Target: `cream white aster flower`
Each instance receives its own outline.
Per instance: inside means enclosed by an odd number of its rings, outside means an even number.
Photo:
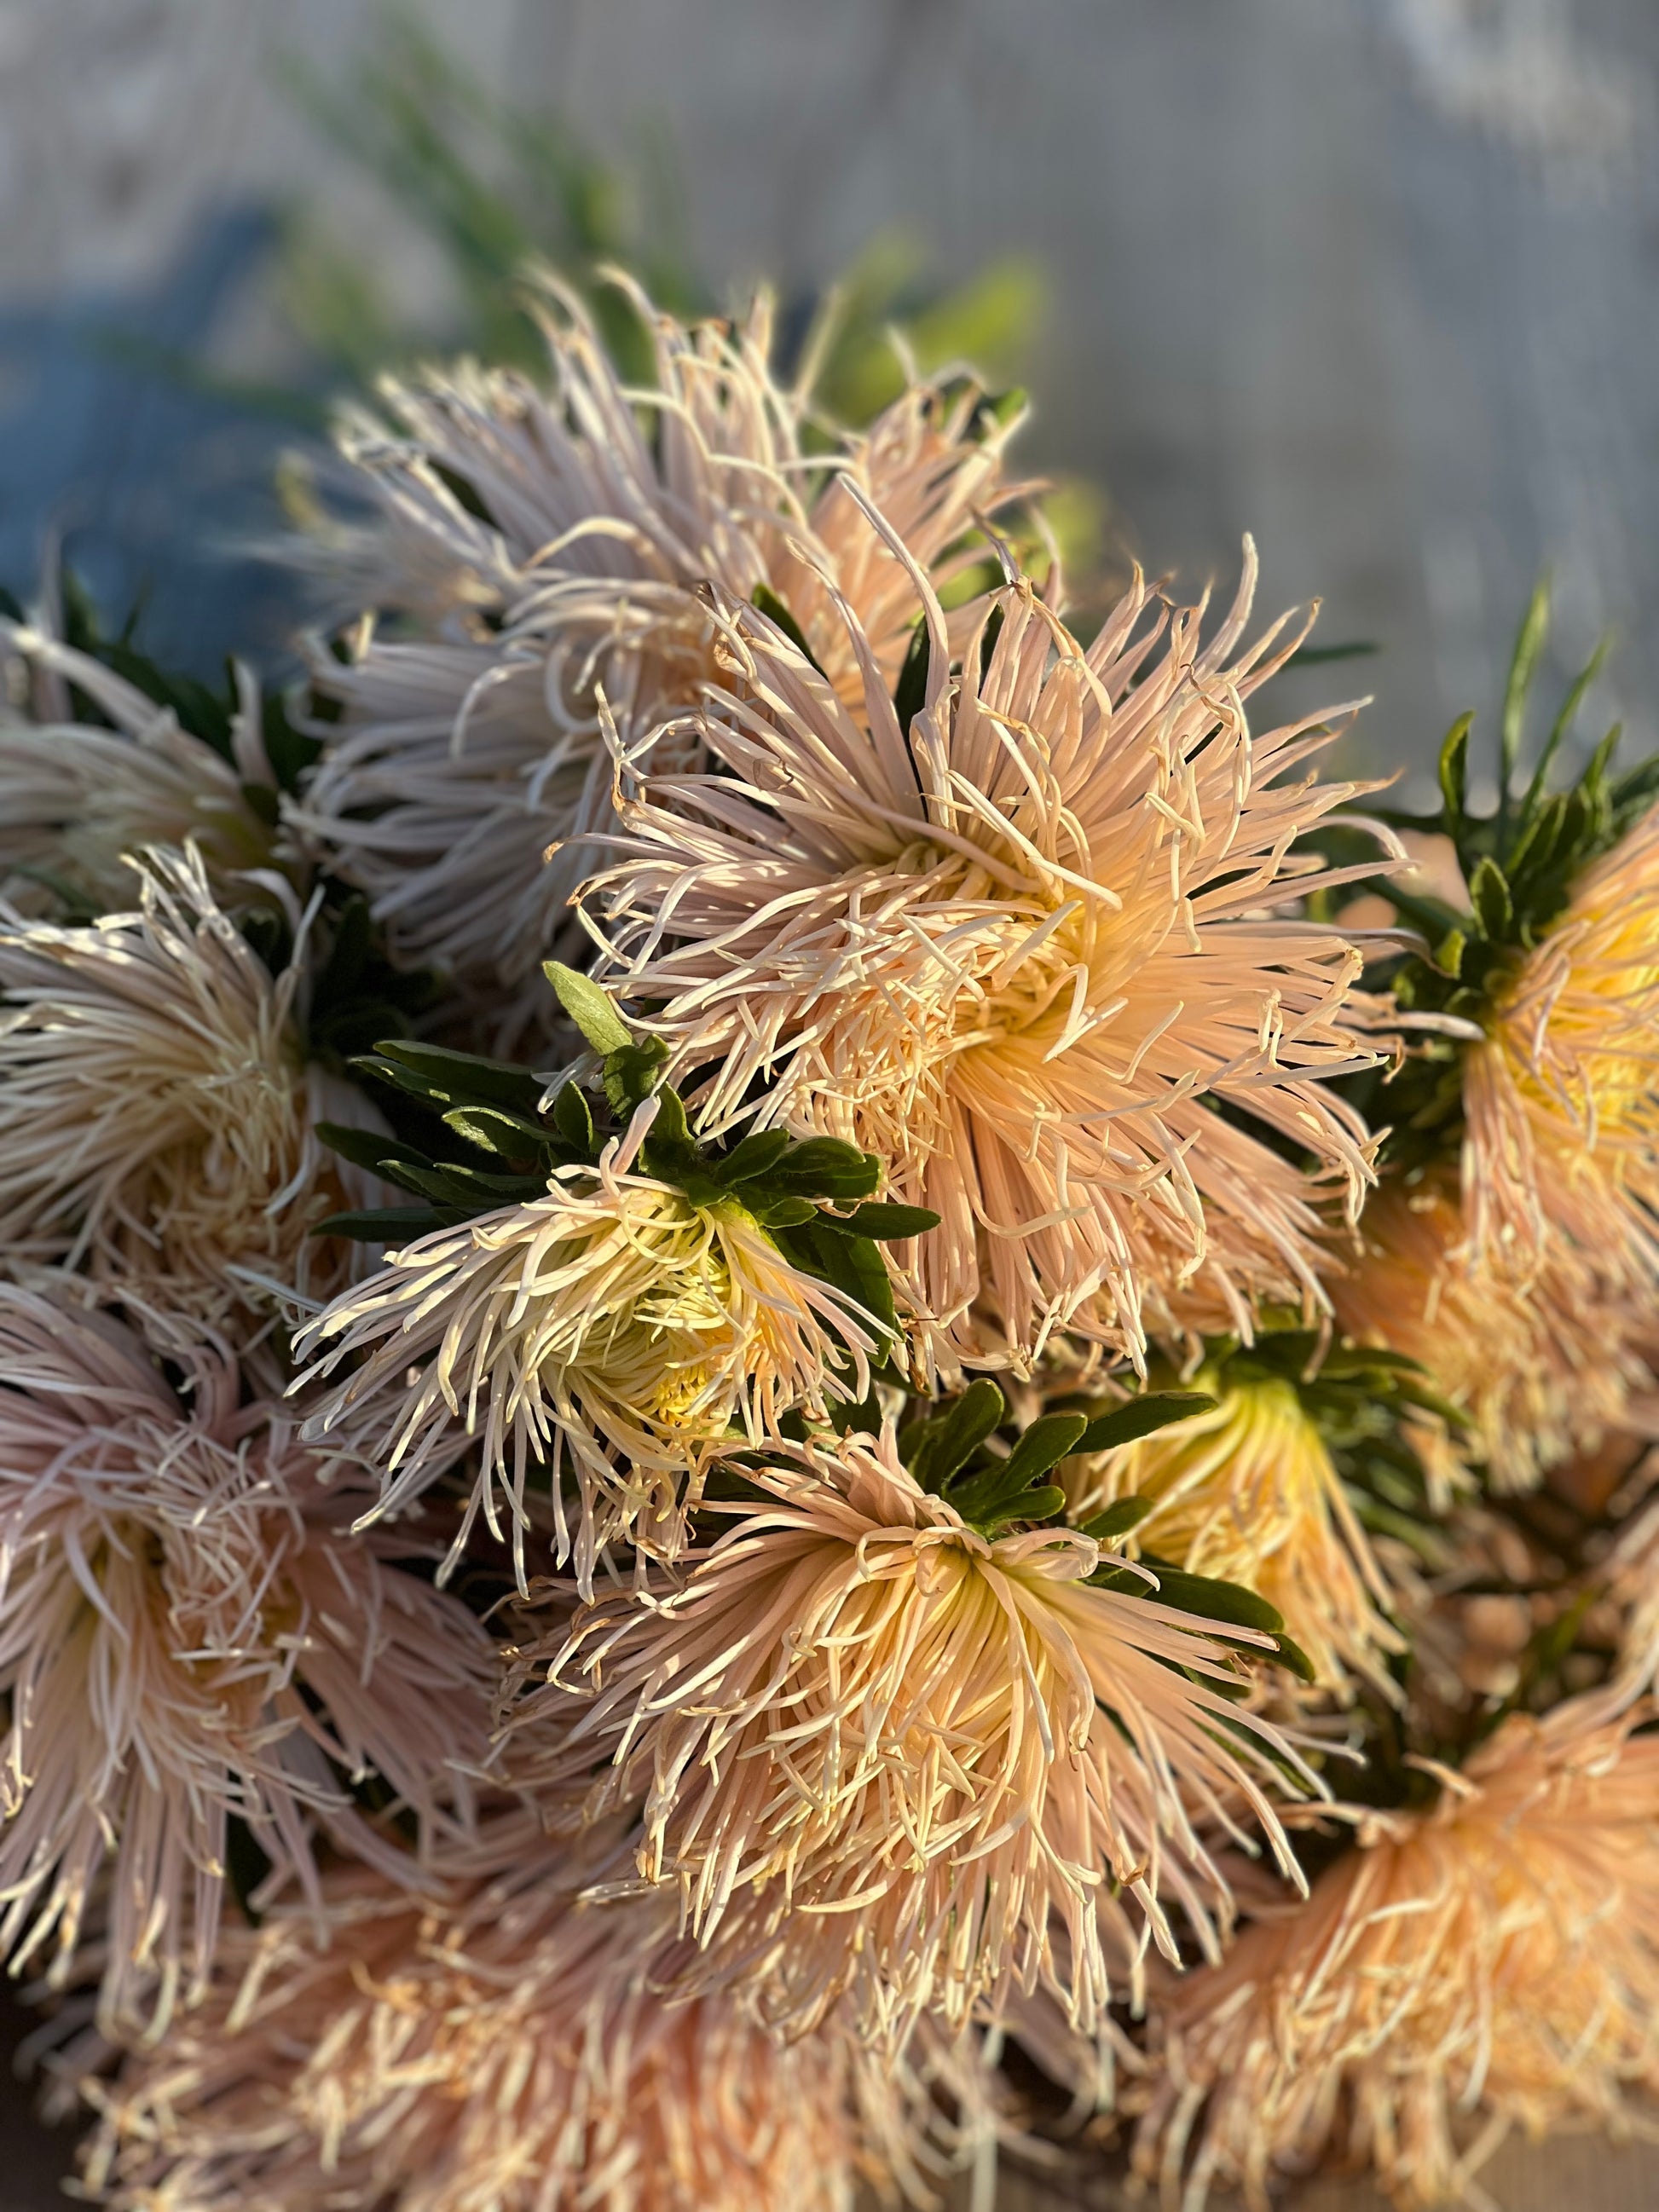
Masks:
[[[775,1433],[781,1416],[797,1407],[819,1413],[838,1371],[854,1398],[868,1390],[868,1359],[885,1348],[879,1326],[838,1290],[794,1267],[736,1197],[705,1206],[633,1166],[656,1109],[652,1099],[594,1165],[556,1168],[546,1196],[418,1237],[305,1326],[296,1340],[303,1388],[362,1354],[307,1422],[310,1439],[343,1439],[385,1470],[383,1510],[398,1510],[453,1461],[459,1432],[481,1438],[481,1468],[454,1547],[457,1556],[479,1510],[499,1537],[498,1491],[507,1507],[520,1582],[524,1583],[530,1480],[549,1482],[557,1557],[574,1555],[585,1585],[603,1544],[618,1539],[669,1552],[678,1547],[687,1475],[702,1452],[737,1423],[753,1442]],[[580,1513],[570,1526],[565,1475],[574,1483]]]
[[[805,398],[774,380],[770,308],[763,301],[744,324],[683,325],[633,295],[655,349],[654,385],[625,388],[580,303],[550,284],[546,315],[550,385],[468,364],[385,392],[396,428],[356,417],[344,428],[345,453],[372,481],[387,511],[386,599],[413,604],[421,622],[414,636],[368,633],[350,660],[317,656],[314,681],[341,708],[301,816],[335,872],[368,892],[398,950],[507,1000],[509,1026],[550,1017],[538,966],[568,927],[568,903],[592,857],[568,840],[609,822],[612,768],[600,725],[600,693],[625,738],[637,736],[695,697],[712,667],[705,583],[747,597],[763,585],[780,595],[837,682],[856,692],[859,671],[817,572],[831,573],[858,611],[890,680],[904,657],[913,612],[905,570],[863,526],[848,484],[878,500],[941,587],[969,564],[976,522],[1019,495],[1001,472],[1006,428],[981,419],[977,392],[913,387],[862,436],[808,452]],[[434,566],[452,576],[447,616],[433,614]]]
[[[316,1223],[349,1200],[347,1182],[314,1133],[311,1100],[322,1079],[306,1066],[295,1005],[303,984],[302,951],[274,978],[216,899],[199,853],[156,850],[137,863],[139,907],[80,927],[0,919],[0,1240],[9,1261],[63,1261],[131,1286],[155,1304],[219,1321],[257,1292],[248,1277],[326,1292],[351,1264],[349,1252],[311,1240]]]
[[[349,1533],[367,1498],[361,1479],[326,1486],[283,1410],[242,1398],[236,1364],[218,1340],[199,1336],[185,1366],[185,1406],[139,1337],[108,1317],[0,1285],[0,1691],[9,1711],[0,1771],[0,1947],[16,1971],[51,1957],[54,1980],[74,1972],[88,1911],[95,1905],[106,1955],[101,1996],[111,2014],[166,2013],[204,1986],[218,1940],[230,1820],[244,1822],[260,1849],[316,1899],[312,1840],[316,1827],[392,1878],[417,1879],[416,1862],[356,1810],[341,1778],[378,1774],[427,1830],[465,1827],[473,1771],[486,1755],[492,1643],[467,1610],[393,1563],[417,1547]]]
[[[277,805],[276,780],[264,750],[258,689],[247,670],[237,669],[240,708],[232,718],[230,757],[181,727],[175,715],[94,659],[64,645],[39,627],[0,620],[0,651],[22,675],[24,696],[0,712],[0,896],[27,912],[56,905],[53,886],[61,885],[106,911],[125,907],[134,888],[129,855],[150,846],[194,846],[216,889],[258,897],[241,876],[270,864]],[[70,686],[106,720],[105,727],[76,715]]]
[[[637,1005],[707,1129],[723,1127],[765,1086],[764,1115],[793,1128],[849,1139],[884,1161],[896,1196],[936,1210],[944,1225],[912,1249],[920,1301],[972,1359],[1024,1364],[1061,1328],[1141,1358],[1147,1325],[1247,1329],[1263,1297],[1319,1304],[1322,1212],[1328,1199],[1353,1212],[1370,1176],[1370,1139],[1333,1079],[1375,1063],[1357,946],[1301,911],[1307,892],[1342,875],[1292,856],[1292,843],[1365,787],[1316,781],[1308,766],[1334,739],[1329,714],[1252,735],[1243,702],[1288,656],[1274,630],[1240,653],[1255,572],[1250,550],[1237,600],[1214,637],[1200,643],[1200,609],[1164,613],[1139,580],[1085,650],[1023,580],[998,593],[957,675],[939,607],[919,570],[912,580],[933,635],[925,691],[907,726],[853,609],[842,610],[865,690],[849,704],[781,629],[749,607],[722,601],[724,684],[688,724],[715,763],[708,775],[674,773],[647,753],[617,842],[625,856],[595,880],[608,984]]]

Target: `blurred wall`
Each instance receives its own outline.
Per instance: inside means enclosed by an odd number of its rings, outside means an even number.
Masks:
[[[562,112],[603,153],[665,152],[683,179],[685,227],[702,264],[720,278],[822,283],[877,231],[906,228],[953,275],[1010,251],[1040,261],[1052,295],[1036,368],[1038,456],[1097,477],[1110,492],[1116,545],[1192,580],[1229,573],[1246,526],[1262,542],[1268,602],[1324,594],[1326,636],[1376,638],[1386,651],[1360,672],[1381,700],[1364,726],[1372,761],[1423,760],[1454,713],[1492,698],[1510,633],[1534,576],[1553,572],[1564,665],[1611,624],[1622,639],[1603,703],[1651,737],[1659,638],[1645,618],[1659,580],[1659,9],[1651,0],[428,0],[421,13],[489,81]],[[261,490],[283,431],[137,369],[109,327],[256,377],[284,374],[292,352],[266,283],[271,208],[298,198],[333,204],[416,296],[433,275],[415,243],[276,88],[279,58],[296,52],[337,76],[381,18],[367,0],[11,0],[0,23],[0,573],[24,580],[46,526],[65,529],[112,595],[148,586],[153,646],[209,659],[230,641],[274,649],[290,609],[269,568],[226,555],[270,520]]]

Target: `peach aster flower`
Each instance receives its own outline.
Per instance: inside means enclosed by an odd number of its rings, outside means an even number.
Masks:
[[[858,675],[817,569],[822,562],[859,609],[891,678],[905,653],[912,611],[905,572],[864,530],[847,485],[856,483],[885,506],[917,557],[942,586],[967,567],[976,521],[1018,495],[1001,472],[1006,429],[982,421],[976,392],[912,388],[865,435],[805,450],[805,397],[774,381],[770,307],[763,301],[744,324],[683,325],[631,293],[655,349],[653,386],[624,387],[580,304],[551,284],[545,297],[550,382],[545,392],[517,373],[467,366],[385,392],[398,429],[354,418],[343,434],[346,456],[371,479],[388,514],[386,601],[413,603],[425,634],[405,639],[368,634],[350,661],[316,656],[317,687],[342,708],[301,816],[338,873],[363,890],[405,956],[509,994],[520,1023],[551,1016],[538,969],[568,925],[567,904],[588,863],[579,844],[546,860],[547,848],[609,821],[612,770],[599,716],[600,694],[625,734],[642,732],[695,697],[711,668],[705,582],[746,597],[764,585],[780,595],[840,681],[856,689]]]
[[[622,860],[595,879],[610,949],[605,978],[640,1008],[640,1026],[665,1039],[707,1128],[730,1123],[765,1085],[765,1117],[851,1140],[883,1158],[896,1196],[937,1210],[944,1225],[913,1250],[921,1302],[975,1360],[1026,1359],[1059,1328],[1142,1356],[1146,1324],[1200,1312],[1244,1330],[1262,1296],[1321,1302],[1315,1256],[1326,1197],[1356,1210],[1370,1171],[1368,1135],[1331,1080],[1370,1064],[1356,945],[1297,911],[1304,894],[1341,874],[1291,857],[1291,843],[1363,787],[1298,775],[1334,737],[1324,715],[1251,736],[1243,702],[1288,656],[1275,629],[1239,654],[1256,568],[1250,550],[1237,601],[1213,638],[1200,645],[1200,608],[1164,614],[1139,580],[1086,651],[1023,580],[1000,592],[954,677],[943,618],[923,575],[910,572],[932,637],[926,693],[907,729],[853,608],[842,618],[865,678],[862,698],[849,703],[777,627],[751,608],[720,600],[725,687],[668,737],[691,731],[716,763],[710,775],[660,772],[647,750],[636,793],[623,803]]]
[[[1212,2188],[1239,2187],[1264,2212],[1273,2182],[1302,2172],[1329,2150],[1370,2163],[1399,2203],[1413,2208],[1472,2199],[1474,2176],[1507,2131],[1620,2121],[1626,2093],[1659,2086],[1659,1736],[1636,1732],[1652,1718],[1641,1706],[1615,1717],[1600,1696],[1559,1707],[1543,1721],[1513,1717],[1460,1774],[1438,1771],[1443,1794],[1428,1813],[1368,1815],[1353,1847],[1318,1879],[1308,1903],[1249,1926],[1223,1963],[1160,1991],[1155,2012],[1159,2066],[1135,2142],[1136,2166],[1162,2181],[1164,2203],[1198,2212]]]
[[[1072,1517],[1082,1524],[1120,1498],[1138,1494],[1152,1507],[1125,1543],[1132,1556],[1144,1549],[1188,1571],[1243,1584],[1279,1610],[1290,1636],[1305,1650],[1322,1688],[1352,1692],[1353,1675],[1386,1687],[1386,1658],[1405,1647],[1389,1620],[1392,1596],[1318,1428],[1291,1382],[1272,1376],[1232,1380],[1200,1369],[1189,1387],[1215,1393],[1217,1404],[1119,1449],[1068,1463],[1063,1477]]]
[[[1079,1531],[1050,1527],[986,1537],[907,1474],[889,1429],[878,1441],[852,1435],[836,1451],[782,1449],[733,1468],[757,1498],[684,1575],[592,1606],[524,1655],[517,1680],[548,1675],[516,1708],[509,1734],[549,1730],[572,1773],[600,1770],[594,1812],[645,1798],[639,1869],[646,1883],[678,1886],[692,1934],[742,1969],[754,1997],[793,2029],[820,2018],[856,1978],[872,2032],[897,2040],[923,2008],[956,2022],[1055,1966],[1050,1928],[1065,1929],[1070,2002],[1086,2023],[1109,1997],[1109,1958],[1133,1960],[1147,1929],[1173,1954],[1166,1905],[1176,1899],[1209,1946],[1228,1900],[1199,1829],[1237,1806],[1285,1856],[1267,1781],[1297,1790],[1310,1779],[1284,1738],[1243,1705],[1237,1660],[1198,1620],[1153,1601],[1088,1583],[1100,1548]],[[1133,1899],[1145,1928],[1130,1928],[1118,1892]]]
[[[228,1931],[210,1997],[153,2050],[136,2051],[113,2087],[89,2087],[103,2118],[88,2160],[89,2185],[128,2212],[326,2212],[346,2203],[403,2212],[851,2212],[868,2130],[890,2158],[905,2132],[892,2090],[837,2037],[778,2045],[722,2000],[670,2002],[660,1989],[672,1971],[672,1911],[584,1908],[541,1874],[465,1886],[424,1913],[368,1875],[349,1872],[327,1885],[331,1941],[321,1949],[302,1915],[278,1913],[258,1932]]]
[[[186,1407],[140,1339],[114,1320],[0,1285],[0,1689],[9,1711],[0,1767],[0,1950],[17,1969],[54,1951],[53,1979],[73,1972],[90,1899],[102,1898],[105,2005],[116,2014],[148,2008],[164,2017],[179,1993],[200,1994],[218,1941],[230,1821],[243,1822],[264,1853],[314,1893],[311,1836],[319,1825],[342,1846],[393,1873],[415,1863],[355,1808],[343,1778],[377,1774],[427,1827],[463,1825],[470,1796],[464,1772],[485,1759],[493,1645],[471,1613],[395,1564],[417,1547],[348,1534],[362,1486],[325,1486],[280,1410],[240,1401],[238,1370],[222,1345],[203,1338],[185,1365]]]

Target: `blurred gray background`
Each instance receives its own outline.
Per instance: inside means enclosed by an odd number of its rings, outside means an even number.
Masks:
[[[1515,622],[1538,574],[1553,577],[1559,674],[1611,629],[1619,646],[1593,703],[1651,746],[1659,678],[1659,48],[1656,0],[431,0],[414,12],[486,87],[554,116],[623,172],[664,175],[679,251],[730,296],[763,274],[801,303],[868,249],[909,253],[915,285],[948,286],[1012,263],[1043,298],[1023,373],[1039,408],[1029,451],[1098,488],[1104,562],[1227,580],[1246,527],[1261,542],[1267,607],[1322,594],[1325,638],[1376,641],[1358,685],[1377,695],[1358,742],[1370,767],[1422,771],[1456,713],[1493,705]],[[6,0],[0,23],[0,582],[27,596],[42,560],[64,549],[112,611],[141,603],[140,638],[155,653],[208,670],[228,648],[277,665],[303,600],[258,547],[279,526],[271,471],[315,420],[341,372],[323,337],[357,304],[442,342],[465,325],[443,256],[351,155],[351,102],[390,26],[371,0]],[[1651,2203],[1659,2185],[1638,2157],[1581,2144],[1500,2162],[1498,2194],[1515,2207]],[[58,2160],[0,2082],[0,2212],[36,2212]],[[290,88],[296,65],[343,103],[346,131],[328,135]],[[1329,2185],[1307,2203],[1360,2208],[1364,2191]],[[1047,2185],[1010,2203],[1062,2202]]]

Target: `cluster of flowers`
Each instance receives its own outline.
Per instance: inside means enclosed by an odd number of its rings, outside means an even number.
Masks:
[[[951,2168],[1071,2118],[1122,2137],[1172,2206],[1358,2154],[1407,2205],[1455,2199],[1506,2129],[1613,2122],[1659,2076],[1659,1528],[1644,1512],[1659,1344],[1659,778],[1598,754],[1566,790],[1518,765],[1542,609],[1528,619],[1506,706],[1497,811],[1470,810],[1466,724],[1449,741],[1434,817],[1391,815],[1317,769],[1351,708],[1252,729],[1246,708],[1301,649],[1305,625],[1247,636],[1255,561],[1218,623],[1137,578],[1090,643],[1068,629],[1037,492],[1007,470],[1018,411],[957,374],[915,387],[855,436],[776,380],[768,319],[684,328],[629,295],[655,348],[655,384],[624,389],[578,304],[550,289],[545,382],[470,368],[402,387],[343,436],[376,516],[341,538],[373,614],[319,644],[299,702],[168,679],[69,603],[8,620],[0,778],[0,1946],[58,2004],[56,2075],[95,2109],[83,2183],[127,2211],[833,2212],[867,2182],[922,2200]]]

